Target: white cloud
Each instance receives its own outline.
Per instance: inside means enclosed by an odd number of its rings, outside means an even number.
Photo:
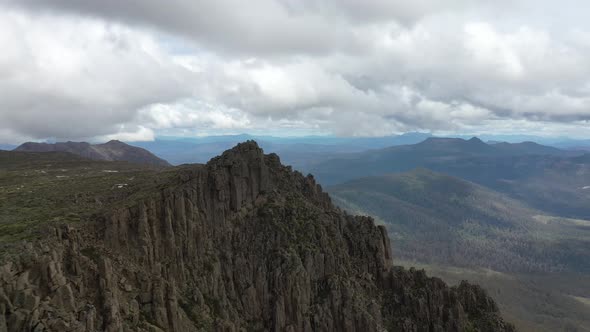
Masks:
[[[250,121],[246,113],[235,109],[218,108],[209,104],[192,100],[187,100],[174,104],[157,104],[144,109],[139,112],[139,122],[148,124],[151,128],[158,129],[172,129],[176,128],[183,129],[200,129],[204,128],[221,129],[244,129],[250,127]]]
[[[0,16],[0,44],[3,50],[0,60],[0,127],[9,129],[22,135],[36,138],[53,137],[85,137],[110,133],[119,129],[117,125],[132,120],[138,109],[156,102],[171,102],[190,93],[190,86],[187,82],[187,72],[162,51],[153,37],[141,32],[95,20],[70,18],[66,20],[51,16],[30,16],[19,12],[1,11]]]
[[[146,0],[140,3],[110,0],[90,1],[0,0],[0,86],[0,137],[47,138],[124,137],[129,140],[153,138],[158,132],[255,131],[264,127],[350,135],[380,135],[416,130],[447,132],[504,131],[558,132],[552,128],[575,128],[570,131],[580,133],[590,117],[590,26],[570,0],[560,6],[550,1],[533,2],[544,10],[528,10],[532,0],[486,2],[460,0],[374,1],[332,0],[193,1],[173,0],[163,7],[160,1]]]
[[[130,126],[121,125],[118,132],[111,134],[96,137],[88,140],[93,141],[102,142],[111,140],[132,141],[153,141],[155,138],[155,133],[151,128],[147,128],[142,126]]]
[[[505,38],[497,33],[490,24],[484,23],[467,23],[464,28],[465,34],[464,46],[467,55],[471,55],[473,64],[478,67],[495,68],[494,74],[500,75],[499,79],[510,80],[517,80],[524,75],[524,69],[522,64],[520,58],[510,43],[510,38]]]

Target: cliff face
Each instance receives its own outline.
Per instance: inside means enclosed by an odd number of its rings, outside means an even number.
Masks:
[[[45,239],[33,244],[23,244],[21,253],[10,258],[0,269],[0,331],[314,331],[511,331],[511,327],[503,322],[493,301],[477,286],[463,284],[456,288],[449,288],[440,280],[426,277],[423,272],[392,267],[389,239],[383,227],[376,227],[371,219],[346,215],[332,206],[329,198],[311,177],[305,177],[282,165],[276,155],[264,155],[254,142],[246,142],[201,166],[191,166],[180,171],[177,180],[156,192],[137,198],[97,219],[93,225],[59,227]]]

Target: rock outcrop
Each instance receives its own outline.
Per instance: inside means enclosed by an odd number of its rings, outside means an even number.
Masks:
[[[14,149],[14,151],[29,152],[67,152],[75,154],[88,159],[110,161],[125,161],[139,164],[143,164],[157,166],[171,166],[168,162],[156,156],[147,150],[138,147],[132,146],[117,140],[113,140],[102,144],[92,144],[85,142],[69,142],[46,143],[26,142]]]
[[[158,191],[134,198],[96,219],[93,224],[57,227],[46,239],[22,245],[20,252],[7,258],[0,269],[0,331],[472,331],[511,331],[512,327],[503,321],[494,302],[478,287],[464,283],[451,289],[438,279],[428,278],[423,272],[393,267],[389,240],[383,227],[375,225],[372,219],[347,215],[333,206],[329,198],[311,176],[306,177],[281,164],[277,155],[264,155],[255,142],[245,142],[206,163],[179,169],[177,178]]]

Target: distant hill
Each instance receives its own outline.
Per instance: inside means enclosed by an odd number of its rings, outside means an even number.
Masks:
[[[513,143],[501,142],[490,145],[507,154],[516,154],[514,155],[522,154],[549,155],[564,156],[568,156],[573,153],[570,151],[562,150],[555,147],[548,146],[542,145],[534,142],[526,141],[528,142],[517,143]]]
[[[472,138],[467,140],[459,138],[444,138],[432,137],[412,146],[410,145],[414,150],[439,154],[446,154],[450,153],[461,154],[476,154],[474,155],[496,154],[500,153],[497,149],[485,143],[477,137]]]
[[[583,146],[576,146],[569,148],[570,150],[579,151],[590,151],[590,142],[589,145]]]
[[[572,157],[560,156],[561,152],[532,143],[489,145],[477,139],[468,140],[432,138],[418,144],[393,147],[347,155],[321,162],[314,166],[311,171],[323,185],[332,185],[367,176],[377,176],[390,173],[407,172],[419,167],[450,175],[476,183],[506,194],[535,208],[556,215],[577,218],[590,218],[590,154]],[[551,151],[555,154],[538,154]]]
[[[27,152],[67,152],[78,155],[82,157],[94,160],[115,161],[125,161],[134,163],[158,166],[170,166],[168,162],[156,156],[145,149],[129,145],[125,143],[116,140],[112,140],[103,144],[92,144],[85,142],[71,142],[43,143],[27,142],[17,147],[14,151]]]
[[[531,141],[527,141],[518,143],[513,143],[493,141],[486,143],[477,137],[473,137],[469,139],[455,138],[445,138],[431,137],[419,143],[409,146],[417,150],[439,153],[450,153],[476,155],[501,156],[526,155],[542,155],[565,156],[573,156],[578,155],[582,152],[578,152],[567,150],[563,150],[555,147],[543,145]]]
[[[551,145],[558,147],[559,148],[567,149],[588,148],[590,147],[590,139],[563,139]]]
[[[17,145],[4,144],[0,144],[0,150],[5,150],[7,151],[12,150],[17,147],[15,146]]]
[[[437,170],[462,161],[466,159],[483,158],[495,158],[536,155],[549,156],[569,156],[579,154],[530,142],[520,143],[505,143],[487,144],[475,137],[468,140],[457,138],[429,138],[417,144],[396,146],[380,149],[344,155],[318,163],[310,171],[316,175],[322,184],[331,185],[363,176],[379,175],[394,172],[402,172],[411,170],[417,167],[431,168]]]

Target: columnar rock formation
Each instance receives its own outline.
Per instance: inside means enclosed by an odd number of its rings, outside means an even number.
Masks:
[[[281,164],[277,155],[264,155],[255,142],[245,142],[204,164],[179,169],[177,179],[156,191],[131,197],[117,208],[96,218],[93,224],[59,227],[45,239],[23,245],[20,253],[8,257],[0,269],[0,331],[336,331],[511,331],[512,327],[503,322],[493,301],[479,287],[465,284],[450,289],[440,280],[427,277],[423,272],[393,267],[389,241],[384,227],[374,225],[373,219],[347,215],[334,207],[311,176],[306,177]]]

